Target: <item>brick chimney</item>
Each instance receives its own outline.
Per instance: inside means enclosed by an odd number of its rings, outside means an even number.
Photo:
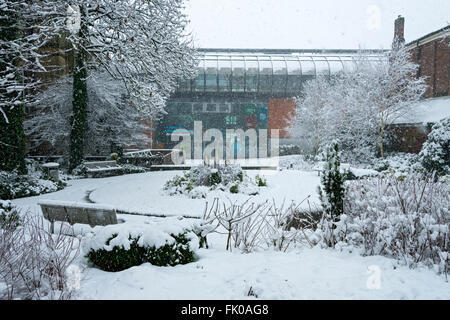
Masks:
[[[404,16],[403,18],[400,14],[397,19],[395,21],[394,33],[394,37],[393,41],[392,46],[393,49],[397,48],[405,43],[404,34]]]

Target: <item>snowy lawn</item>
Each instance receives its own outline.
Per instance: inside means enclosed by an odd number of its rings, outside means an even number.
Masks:
[[[231,253],[224,250],[225,241],[221,235],[208,236],[213,248],[199,250],[199,260],[193,263],[171,267],[156,267],[148,263],[119,272],[105,272],[95,268],[87,268],[84,273],[80,291],[76,294],[78,299],[255,299],[248,295],[250,288],[261,299],[450,299],[450,284],[445,282],[444,278],[427,269],[412,270],[406,267],[397,266],[394,260],[378,256],[362,257],[356,252],[351,253],[317,248],[304,248],[285,253],[270,250],[247,254],[243,254],[237,251]],[[368,289],[367,282],[371,274],[368,268],[372,266],[379,267],[381,280],[379,289]]]
[[[132,213],[167,216],[181,216],[202,217],[206,201],[211,202],[215,197],[224,198],[228,197],[232,201],[246,201],[250,196],[243,194],[234,194],[216,190],[208,193],[206,199],[192,199],[183,195],[169,196],[162,189],[165,182],[177,175],[181,175],[183,171],[160,171],[96,179],[88,179],[72,180],[68,182],[68,187],[61,191],[34,197],[18,199],[12,201],[17,205],[29,207],[32,211],[39,210],[36,205],[39,199],[45,199],[86,202],[90,201],[101,204],[110,205],[121,211]],[[245,172],[253,179],[258,174],[267,179],[268,186],[259,188],[260,193],[251,199],[255,202],[262,202],[273,199],[278,203],[294,200],[300,202],[311,194],[310,201],[318,201],[316,189],[320,182],[317,172],[292,170],[288,171],[260,171],[254,170]],[[89,193],[89,199],[86,198]]]
[[[161,189],[165,182],[177,175],[181,175],[182,171],[162,171],[133,175],[133,179],[123,179],[103,185],[92,192],[89,198],[93,202],[111,205],[124,212],[169,216],[179,216],[202,217],[207,200],[210,204],[215,197],[223,199],[228,198],[233,201],[243,202],[251,196],[243,194],[236,194],[215,190],[208,193],[206,199],[192,199],[184,195],[169,196]],[[313,202],[318,200],[316,189],[319,184],[319,178],[315,172],[297,171],[256,171],[245,171],[253,179],[258,174],[267,178],[268,186],[259,188],[259,194],[252,197],[251,201],[262,202],[273,199],[280,204],[285,200],[289,202],[293,200],[299,202],[310,195]]]
[[[214,234],[207,236],[211,249],[199,249],[197,262],[172,267],[156,267],[148,263],[119,272],[106,272],[88,265],[86,259],[80,255],[78,263],[83,269],[81,287],[74,298],[84,299],[255,299],[248,295],[250,288],[260,299],[450,299],[450,283],[430,269],[411,269],[397,264],[395,260],[377,256],[363,257],[357,252],[341,252],[337,250],[304,247],[294,248],[286,253],[270,250],[244,254],[235,249],[232,253],[225,251],[225,235]],[[102,204],[112,205],[121,210],[150,214],[202,216],[205,202],[210,201],[215,197],[228,198],[235,200],[246,200],[249,196],[215,191],[209,193],[206,199],[191,199],[185,196],[168,196],[162,190],[163,183],[180,172],[166,171],[145,173],[98,179],[71,180],[67,188],[61,191],[30,198],[17,199],[13,201],[17,206],[39,212],[38,201],[44,199],[87,202],[86,194],[90,192],[90,199]],[[252,177],[259,173],[267,178],[268,186],[260,189],[260,194],[252,198],[254,202],[274,199],[278,202],[294,200],[301,201],[310,194],[312,201],[317,201],[316,188],[320,181],[316,172],[292,170],[279,171],[246,171]],[[380,289],[368,289],[367,282],[371,274],[368,270],[372,266],[380,269]],[[134,223],[161,218],[119,214],[119,219]]]

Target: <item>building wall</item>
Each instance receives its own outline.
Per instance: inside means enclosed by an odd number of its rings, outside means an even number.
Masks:
[[[419,65],[418,77],[424,76],[429,87],[424,96],[428,98],[432,97],[445,96],[449,95],[450,89],[450,37],[446,38],[440,38],[418,45],[413,44],[411,49],[412,55],[412,60]]]
[[[279,129],[279,138],[290,138],[290,135],[289,131],[290,123],[295,117],[295,113],[296,105],[294,99],[270,99],[268,105],[268,125],[269,137],[272,137],[271,132],[272,129]]]
[[[427,139],[428,134],[430,129],[424,126],[420,125],[410,125],[406,126],[396,126],[389,128],[393,134],[394,138],[390,146],[387,146],[387,151],[392,151],[410,153],[419,153],[424,143]]]

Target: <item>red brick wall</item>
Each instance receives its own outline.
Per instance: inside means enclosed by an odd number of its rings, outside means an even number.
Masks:
[[[390,128],[394,134],[395,137],[393,142],[395,151],[401,152],[412,153],[419,153],[421,149],[423,144],[427,140],[428,132],[428,128],[424,127],[418,125],[416,126],[394,127]]]
[[[293,99],[270,99],[268,106],[268,123],[269,137],[271,137],[271,129],[280,129],[279,134],[279,138],[289,138],[290,135],[287,129],[289,126],[290,119],[294,119],[296,105]]]
[[[445,39],[438,39],[427,43],[412,49],[412,60],[421,66],[417,75],[427,77],[426,81],[429,87],[425,94],[426,97],[449,96],[450,88],[450,46],[449,48],[450,38]]]

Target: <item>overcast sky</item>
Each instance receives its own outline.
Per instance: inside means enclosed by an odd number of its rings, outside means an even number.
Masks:
[[[405,17],[405,34],[406,42],[414,40],[426,34],[441,28],[450,23],[450,0],[259,0],[189,0],[186,9],[190,22],[189,29],[192,33],[196,46],[204,48],[281,48],[304,49],[351,49],[360,47],[368,49],[389,48],[393,37],[394,20],[400,14]]]

